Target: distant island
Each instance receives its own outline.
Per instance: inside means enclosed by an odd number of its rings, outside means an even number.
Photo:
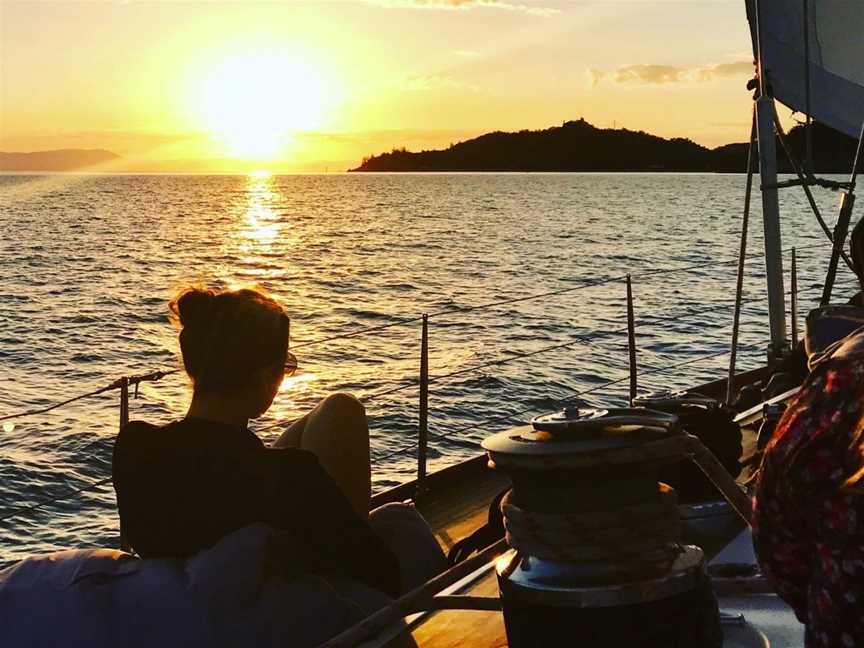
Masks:
[[[0,152],[0,171],[25,172],[37,171],[41,172],[48,171],[71,171],[117,161],[121,157],[109,151],[98,149],[61,149],[55,150],[32,152]]]
[[[411,152],[403,148],[365,158],[352,172],[730,172],[744,172],[746,164],[747,143],[734,143],[710,149],[685,138],[663,138],[640,131],[598,128],[582,119],[543,130],[511,132],[497,131],[451,145],[448,149]],[[60,149],[34,152],[0,152],[0,172],[28,173],[88,171],[103,172],[164,173],[235,173],[239,161],[227,158],[164,160],[127,159],[105,149]],[[849,174],[857,141],[819,124],[813,124],[813,172]],[[801,160],[805,137],[805,128],[796,125],[788,135],[788,142],[797,158]],[[778,170],[787,173],[792,171],[778,143]],[[267,166],[267,161],[253,164]]]
[[[683,138],[666,139],[640,131],[597,128],[583,119],[565,122],[561,126],[535,131],[503,132],[497,131],[455,144],[446,149],[411,152],[401,149],[365,158],[352,172],[508,171],[517,172],[742,172],[746,171],[747,143],[737,143],[710,149]],[[814,171],[822,173],[848,173],[851,169],[856,141],[819,124],[813,124]],[[804,128],[796,125],[787,136],[792,149],[799,157],[804,145]],[[778,144],[778,163],[780,172],[792,172],[791,168]]]

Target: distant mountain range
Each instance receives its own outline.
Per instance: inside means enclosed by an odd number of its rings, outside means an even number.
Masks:
[[[565,122],[562,126],[535,131],[503,132],[497,131],[455,144],[446,149],[415,152],[399,149],[364,159],[359,167],[350,170],[356,172],[490,171],[679,172],[742,172],[746,170],[747,143],[732,144],[710,149],[683,138],[666,139],[643,132],[624,129],[600,129],[583,120]],[[816,123],[813,133],[814,170],[823,173],[848,173],[851,169],[856,141]],[[789,146],[798,157],[804,145],[804,128],[797,126],[788,135]],[[792,171],[778,144],[778,164],[781,172]]]
[[[72,171],[105,164],[119,160],[121,157],[109,151],[98,149],[61,149],[57,150],[30,152],[0,152],[0,171],[13,171],[17,172],[36,171]]]

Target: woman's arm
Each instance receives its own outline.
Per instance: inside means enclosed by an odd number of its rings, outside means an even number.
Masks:
[[[801,621],[812,620],[812,610],[808,610],[808,598],[813,582],[820,582],[830,568],[823,553],[817,554],[817,544],[825,544],[824,532],[836,514],[831,507],[837,496],[851,432],[859,425],[864,394],[861,362],[832,359],[816,370],[804,384],[798,396],[790,405],[777,427],[766,449],[755,494],[754,521],[754,545],[763,571],[781,596],[792,606]]]
[[[782,476],[778,477],[770,458],[765,456],[756,492],[753,514],[753,534],[754,546],[762,571],[772,584],[777,594],[791,606],[800,620],[806,623],[807,601],[807,591],[809,582],[813,549],[806,530],[801,523],[800,517],[789,509],[785,488],[789,486],[782,483]]]

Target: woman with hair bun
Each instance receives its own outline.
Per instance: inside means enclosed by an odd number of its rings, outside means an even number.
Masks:
[[[216,291],[190,287],[170,302],[171,314],[180,327],[180,343],[184,366],[193,386],[193,398],[185,418],[160,426],[133,420],[119,433],[114,449],[113,476],[123,532],[140,557],[186,558],[213,545],[224,536],[256,521],[271,526],[285,546],[280,548],[280,569],[288,573],[324,573],[353,578],[395,597],[403,587],[397,557],[369,524],[370,491],[369,436],[364,408],[352,395],[333,394],[286,430],[274,447],[268,449],[247,427],[248,420],[262,415],[272,403],[288,367],[297,367],[288,351],[289,318],[276,301],[254,290]]]

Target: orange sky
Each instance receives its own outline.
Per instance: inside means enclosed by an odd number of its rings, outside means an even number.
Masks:
[[[709,146],[747,139],[750,103],[744,84],[751,74],[748,32],[743,1],[485,0],[382,0],[251,2],[15,2],[0,0],[0,151],[24,151],[63,148],[105,148],[123,156],[123,170],[238,171],[261,167],[277,171],[333,171],[356,165],[363,156],[403,146],[410,149],[437,148],[486,131],[545,127],[581,117],[599,126],[624,126],[667,136],[684,136]]]

